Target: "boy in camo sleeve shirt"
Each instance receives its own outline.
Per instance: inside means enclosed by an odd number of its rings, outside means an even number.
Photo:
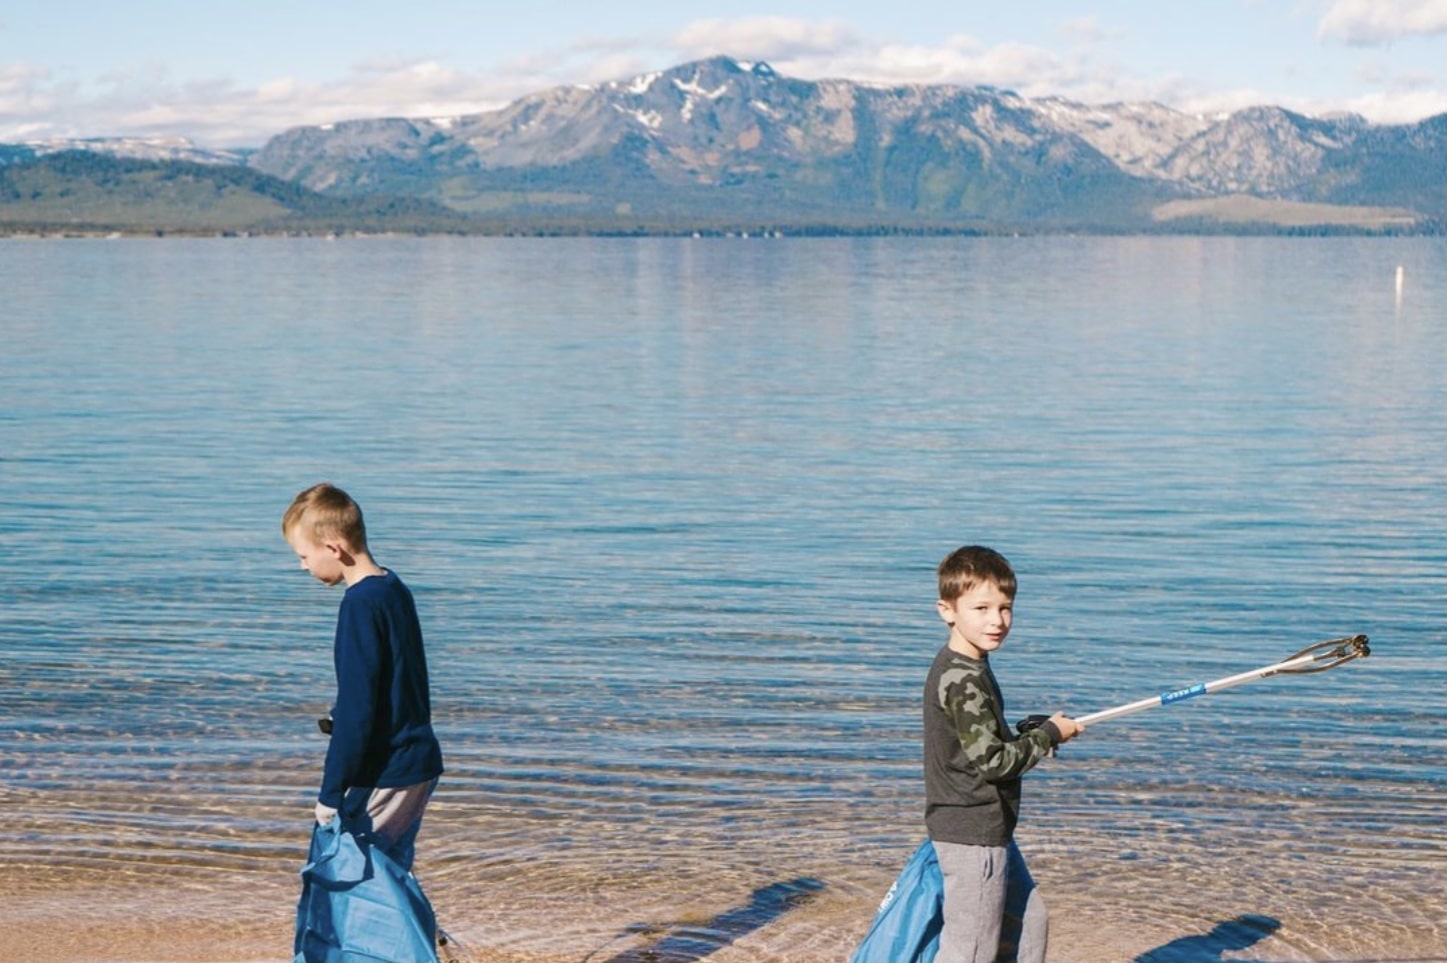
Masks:
[[[1007,560],[996,551],[968,545],[950,554],[939,566],[939,616],[950,626],[949,640],[936,656],[927,678],[924,695],[924,767],[927,829],[936,851],[944,883],[944,922],[935,963],[1044,963],[1049,916],[1013,838],[1019,812],[1021,775],[1083,728],[1062,713],[1015,739],[1005,722],[1003,698],[988,661],[989,653],[999,648],[1010,631],[1017,580]]]

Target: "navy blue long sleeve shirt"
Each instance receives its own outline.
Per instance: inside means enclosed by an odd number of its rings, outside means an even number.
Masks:
[[[333,726],[318,802],[339,810],[344,792],[353,787],[405,787],[437,777],[443,770],[441,751],[431,724],[429,682],[420,624],[412,595],[396,574],[388,570],[384,575],[368,577],[347,588],[340,606],[334,648],[337,694],[333,710]]]

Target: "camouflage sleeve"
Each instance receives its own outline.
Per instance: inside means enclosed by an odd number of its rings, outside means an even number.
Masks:
[[[1017,778],[1047,756],[1053,745],[1050,733],[1045,727],[1032,730],[1012,740],[1001,729],[997,707],[979,677],[960,670],[945,672],[940,683],[940,703],[952,721],[965,758],[986,782],[998,782]]]

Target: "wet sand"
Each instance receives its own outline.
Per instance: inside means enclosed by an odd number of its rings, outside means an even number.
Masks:
[[[705,896],[688,884],[671,893],[657,888],[619,893],[614,879],[599,879],[566,895],[495,882],[490,888],[443,879],[426,884],[442,925],[455,939],[443,955],[460,963],[562,961],[570,963],[767,963],[845,961],[867,928],[873,909],[857,879],[790,881],[763,888],[773,895]],[[110,878],[62,884],[0,878],[0,963],[71,963],[77,961],[228,961],[289,959],[295,890],[293,878],[244,879],[232,893],[192,879],[170,886],[128,872]],[[1048,877],[1041,880],[1052,902],[1051,963],[1130,963],[1134,961],[1346,961],[1447,963],[1440,931],[1426,924],[1417,929],[1384,922],[1375,933],[1369,920],[1345,928],[1333,920],[1281,919],[1227,911],[1209,928],[1197,920],[1140,919],[1113,899],[1108,884],[1083,892]]]

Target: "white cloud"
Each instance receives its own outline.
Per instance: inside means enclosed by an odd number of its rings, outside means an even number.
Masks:
[[[1077,82],[1083,71],[1079,63],[1039,47],[1020,44],[1002,44],[991,48],[966,33],[951,35],[934,44],[906,44],[870,39],[840,21],[808,21],[782,17],[754,17],[735,20],[701,20],[687,26],[669,38],[668,52],[676,63],[725,53],[746,61],[765,60],[781,74],[812,80],[843,79],[882,84],[934,84],[993,85],[1032,94],[1059,93],[1059,85]]]
[[[497,108],[524,92],[498,80],[459,72],[432,61],[360,64],[342,78],[324,83],[304,83],[292,77],[276,77],[247,90],[222,79],[177,85],[156,69],[104,77],[92,87],[57,82],[48,72],[35,68],[8,68],[0,73],[0,142],[31,139],[130,135],[183,136],[211,147],[257,146],[288,127],[333,122],[349,118],[400,116],[448,116]]]
[[[862,46],[864,42],[854,29],[839,21],[810,21],[781,17],[751,17],[732,20],[712,19],[693,22],[673,35],[671,45],[685,61],[723,54],[747,60],[764,60],[772,63],[817,56],[837,56]]]
[[[52,109],[57,96],[66,93],[51,82],[51,73],[42,67],[22,63],[0,65],[0,116],[31,113]]]
[[[808,79],[845,79],[884,84],[987,84],[1021,90],[1043,90],[1080,72],[1078,66],[1043,48],[1011,43],[989,48],[972,36],[957,33],[931,45],[871,41],[839,22],[818,23],[778,17],[763,17],[732,21],[710,20],[693,23],[672,37],[673,53],[680,62],[724,53],[745,60],[765,60],[782,74]]]
[[[497,109],[522,96],[557,86],[620,80],[682,62],[720,54],[768,62],[783,75],[812,80],[848,79],[881,84],[927,83],[995,86],[1033,97],[1057,95],[1087,103],[1154,100],[1189,112],[1212,113],[1270,103],[1313,114],[1353,109],[1376,121],[1404,123],[1447,110],[1442,74],[1423,77],[1385,63],[1375,76],[1357,75],[1361,96],[1322,103],[1254,89],[1219,89],[1184,76],[1141,76],[1110,61],[1112,33],[1088,17],[1065,25],[1061,49],[1013,43],[989,45],[965,33],[914,44],[868,36],[843,21],[750,17],[698,20],[669,35],[582,39],[555,49],[535,51],[483,71],[464,71],[430,58],[360,63],[341,76],[321,81],[278,75],[244,87],[223,77],[179,83],[161,66],[145,63],[125,72],[82,80],[27,63],[0,65],[0,142],[68,136],[184,136],[209,147],[257,146],[289,127],[377,117],[443,117]],[[1336,36],[1367,37],[1369,28],[1386,31],[1377,12],[1385,10],[1396,36],[1447,29],[1447,0],[1337,0],[1321,23]]]
[[[1099,43],[1119,39],[1126,35],[1126,31],[1120,28],[1110,28],[1102,26],[1093,14],[1065,22],[1058,28],[1058,32],[1067,38],[1080,43]]]
[[[1447,111],[1447,91],[1443,91],[1441,77],[1393,76],[1389,67],[1374,79],[1359,78],[1368,92],[1345,99],[1330,100],[1249,88],[1221,88],[1181,75],[1145,76],[1133,74],[1109,60],[1110,50],[1096,47],[1121,35],[1088,17],[1062,25],[1062,32],[1077,44],[1067,51],[1014,43],[987,45],[968,35],[947,36],[936,43],[913,45],[873,41],[836,24],[817,25],[780,18],[754,18],[738,22],[704,21],[676,36],[688,40],[700,37],[726,38],[719,47],[681,43],[675,53],[679,61],[723,51],[744,59],[767,59],[781,74],[814,80],[843,78],[883,84],[927,83],[995,86],[1031,97],[1060,96],[1086,103],[1155,101],[1189,113],[1218,114],[1268,104],[1315,116],[1345,111],[1361,113],[1376,123],[1406,123]],[[1400,22],[1422,25],[1432,22],[1426,9],[1447,9],[1447,0],[1411,4],[1400,0],[1360,0],[1366,10],[1380,3],[1401,13]],[[1339,7],[1359,0],[1340,0]]]
[[[1354,46],[1373,46],[1411,37],[1423,37],[1447,34],[1447,0],[1335,0],[1319,22],[1317,35],[1322,39],[1337,39]]]
[[[1375,122],[1403,124],[1413,123],[1447,110],[1447,91],[1439,89],[1378,91],[1353,98],[1344,105],[1340,105],[1335,109],[1342,109],[1368,117]],[[1327,112],[1324,107],[1314,112],[1321,113]]]

